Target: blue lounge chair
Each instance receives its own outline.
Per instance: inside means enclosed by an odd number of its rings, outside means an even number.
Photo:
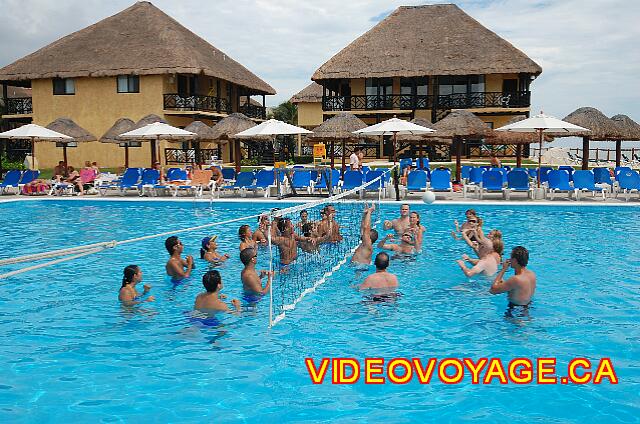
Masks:
[[[429,169],[429,167],[430,163],[428,158],[423,157],[422,159],[418,158],[415,161],[417,169],[421,170],[425,170]]]
[[[371,168],[368,166],[364,166],[363,164],[362,169],[362,173],[365,174],[366,174],[371,171]]]
[[[550,171],[554,171],[552,167],[541,167],[540,169],[540,173],[541,177],[540,181],[542,184],[548,182],[548,174]],[[536,177],[537,179],[537,174]]]
[[[640,193],[640,176],[637,171],[631,170],[622,170],[618,175],[619,190],[622,190],[625,195],[625,201],[628,201],[631,193],[635,191],[636,193]],[[616,196],[617,198],[617,191]]]
[[[558,167],[559,170],[565,170],[569,173],[569,177],[570,181],[573,181],[573,174],[575,170],[572,166],[564,165]]]
[[[507,186],[505,190],[505,196],[508,201],[510,198],[511,192],[526,192],[528,198],[531,197],[532,189],[529,182],[529,174],[523,169],[516,168],[507,174]]]
[[[267,170],[262,169],[256,175],[256,180],[254,185],[248,186],[245,187],[245,191],[252,190],[256,195],[259,190],[264,190],[264,197],[269,197],[271,188],[276,188],[275,169]],[[280,178],[284,178],[284,173],[279,173],[283,176]]]
[[[614,175],[617,182],[618,180],[619,174],[626,171],[630,171],[633,170],[629,167],[625,166],[614,167]]]
[[[370,191],[377,191],[382,198],[386,197],[386,184],[385,171],[380,169],[374,170],[368,172],[365,176],[365,184],[372,181],[381,176],[377,183],[370,184],[365,188],[365,192]]]
[[[311,175],[311,171],[305,171],[301,169],[295,170],[292,180],[292,187],[297,190],[301,190],[306,189],[309,194],[313,192],[313,183]]]
[[[466,166],[462,166],[461,171],[461,178],[466,181],[467,180],[468,180],[470,176],[470,171],[475,168],[472,166],[464,165]]]
[[[142,168],[127,168],[124,173],[120,181],[114,184],[100,185],[98,189],[101,195],[104,196],[108,190],[113,189],[119,190],[120,194],[123,195],[125,194],[127,190],[134,189],[136,190],[142,174]]]
[[[574,190],[570,183],[569,179],[569,175],[568,171],[564,170],[551,170],[546,174],[549,187],[549,191],[551,200],[553,200],[556,192],[567,192],[570,200],[571,194]]]
[[[441,169],[436,169],[431,174],[431,182],[430,187],[432,191],[436,191],[440,192],[445,191],[452,192],[451,176],[451,172],[449,170]]]
[[[159,181],[160,177],[160,172],[155,169],[145,169],[142,174],[141,180],[137,187],[139,191],[140,196],[144,195],[146,191],[152,194],[156,193],[154,190]]]
[[[501,192],[504,197],[503,184],[503,174],[501,170],[497,169],[494,169],[487,171],[482,174],[482,182],[480,186],[479,197],[481,200],[485,192],[489,193],[492,192]]]
[[[222,172],[223,177],[226,182],[234,181],[236,177],[236,173],[234,169],[232,168],[224,168],[223,167]]]
[[[15,188],[18,193],[19,191],[19,183],[22,177],[22,172],[18,170],[9,170],[6,174],[4,179],[2,183],[0,183],[0,194],[7,193],[9,188]]]
[[[315,185],[314,189],[323,190],[328,190],[327,181],[327,175],[328,171],[320,172],[320,179],[319,184]],[[340,180],[340,171],[336,169],[332,169],[330,174],[331,178],[331,185],[332,189],[336,189],[338,187]]]
[[[399,166],[400,164],[400,175],[402,175],[404,168],[410,165],[413,167],[413,160],[410,158],[403,158],[405,159],[400,159]]]
[[[609,186],[613,186],[613,181],[612,183],[610,172],[608,168],[594,168],[593,170],[595,182],[597,184],[608,184]]]
[[[475,193],[482,182],[482,174],[487,171],[482,167],[472,167],[469,172],[469,176],[463,187],[463,197],[466,197],[467,193],[470,189],[473,189]]]
[[[576,170],[573,174],[574,191],[576,195],[576,200],[579,200],[581,191],[588,191],[592,192],[595,198],[596,193],[601,193],[604,200],[606,200],[606,191],[601,187],[595,185],[595,177],[593,171],[589,170]]]
[[[251,187],[254,185],[255,175],[253,172],[245,171],[247,172],[241,172],[237,174],[235,181],[233,184],[228,185],[220,187],[220,191],[233,191],[231,192],[240,191],[244,191],[247,187]]]
[[[407,179],[406,193],[413,192],[421,192],[426,191],[428,186],[427,179],[427,173],[423,170],[414,170],[409,173]]]
[[[39,177],[40,171],[38,170],[27,170],[22,173],[22,175],[18,184],[19,189],[20,189],[25,185],[30,183]]]
[[[349,170],[344,173],[343,177],[343,181],[341,187],[342,192],[348,191],[363,185],[364,176],[362,172],[358,171],[353,171]],[[361,189],[358,193],[362,198],[363,193]]]

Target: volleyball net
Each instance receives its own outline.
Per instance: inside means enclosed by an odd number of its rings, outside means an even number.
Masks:
[[[269,212],[271,231],[268,235],[270,263],[270,271],[275,271],[270,290],[269,315],[270,328],[281,321],[308,294],[313,292],[349,261],[361,240],[361,224],[365,208],[376,205],[371,217],[371,227],[380,222],[380,203],[387,174],[383,174],[362,185],[328,198],[284,209],[276,209]]]

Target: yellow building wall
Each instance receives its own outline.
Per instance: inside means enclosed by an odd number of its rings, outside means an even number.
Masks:
[[[322,102],[316,102],[312,103],[310,102],[303,102],[297,103],[298,109],[298,125],[307,128],[312,128],[317,126],[323,123],[323,119]]]
[[[502,92],[503,80],[508,79],[518,79],[518,74],[489,74],[485,76],[485,91],[490,92]]]
[[[414,114],[415,118],[419,118],[426,119],[430,121],[431,121],[432,117],[432,110],[428,109],[417,109]]]
[[[493,123],[493,127],[491,127],[495,129],[506,125],[516,116],[506,115],[508,116],[492,116],[488,115],[490,116],[479,116],[480,119],[485,122],[489,123]]]

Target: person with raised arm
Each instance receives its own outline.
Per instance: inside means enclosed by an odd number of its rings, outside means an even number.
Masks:
[[[375,209],[375,205],[367,206],[365,205],[360,227],[361,239],[361,243],[356,249],[351,259],[351,263],[370,265],[372,260],[373,244],[378,240],[378,234],[376,230],[371,227],[371,215]]]
[[[528,309],[536,289],[536,274],[527,268],[529,257],[529,252],[522,246],[515,246],[512,251],[510,258],[504,261],[502,268],[496,277],[489,291],[493,294],[507,293],[509,302],[508,306],[509,312],[518,307]],[[504,276],[511,266],[516,273],[505,281]]]
[[[383,226],[386,231],[392,229],[395,231],[396,235],[400,235],[404,233],[406,229],[410,226],[410,206],[406,203],[401,205],[400,212],[400,217],[393,220],[385,220]]]

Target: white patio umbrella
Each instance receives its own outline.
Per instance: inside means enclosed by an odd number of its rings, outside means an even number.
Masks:
[[[311,134],[313,132],[300,127],[299,127],[274,119],[270,119],[255,126],[247,129],[241,132],[237,133],[234,137],[246,138],[258,136],[273,136],[272,142],[275,150],[275,140],[277,135]],[[239,140],[238,142],[238,148],[239,146]]]
[[[54,141],[69,140],[73,138],[64,134],[51,130],[36,124],[27,124],[12,130],[0,133],[0,138],[5,139],[31,139],[31,155],[32,159],[31,164],[34,169],[35,158],[34,151],[34,143],[37,141]]]
[[[151,167],[155,161],[157,143],[160,139],[177,140],[191,139],[195,137],[195,133],[188,131],[160,122],[155,122],[119,135],[119,137],[124,138],[147,140],[151,140],[152,144],[151,145]]]
[[[591,130],[561,120],[545,114],[542,111],[541,113],[530,118],[507,125],[496,129],[496,131],[523,132],[535,132],[539,134],[539,138],[540,152],[542,152],[543,133],[557,133],[564,132],[587,131]],[[538,174],[537,179],[539,188],[540,186],[540,170],[542,158],[542,154],[538,154]]]
[[[436,132],[433,129],[394,117],[374,125],[355,131],[354,134],[377,135],[393,135],[393,148],[394,168],[397,160],[397,135],[416,135]],[[399,172],[396,172],[394,179],[394,186],[396,194],[396,201],[400,200],[399,195],[398,182]]]

